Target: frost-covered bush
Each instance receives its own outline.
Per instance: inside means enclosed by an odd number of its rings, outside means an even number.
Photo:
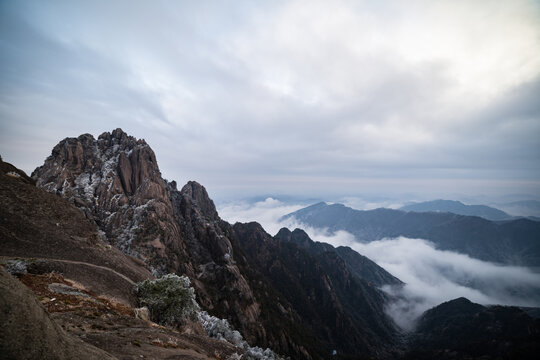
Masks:
[[[179,326],[185,323],[186,320],[196,320],[199,307],[195,299],[194,289],[190,286],[190,282],[188,278],[184,276],[178,276],[173,274],[169,274],[155,280],[146,280],[137,284],[134,288],[138,298],[139,307],[146,306],[149,310],[151,319],[155,322],[166,325],[173,326]]]
[[[210,315],[204,311],[198,313],[199,320],[209,336],[221,340],[226,341],[244,350],[244,355],[233,354],[229,360],[239,359],[254,360],[281,360],[282,358],[269,349],[263,349],[259,347],[252,347],[245,341],[240,333],[236,330],[232,329],[230,325],[226,319],[221,319]]]
[[[244,341],[242,336],[237,330],[233,330],[230,325],[226,319],[222,319],[209,315],[206,311],[201,311],[198,315],[200,321],[208,335],[219,340],[224,340],[232,344],[243,348],[243,343]]]
[[[268,348],[263,350],[262,348],[258,347],[247,347],[249,348],[245,349],[245,353],[246,359],[251,360],[278,360],[283,359],[280,357],[271,350]]]

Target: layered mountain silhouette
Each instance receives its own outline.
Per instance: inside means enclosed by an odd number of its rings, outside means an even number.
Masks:
[[[480,329],[490,329],[507,320],[514,331],[495,332],[497,341],[510,341],[527,359],[537,332],[537,324],[511,307],[505,309],[477,307],[461,316],[443,306],[425,314],[416,333],[409,340],[384,311],[394,299],[379,289],[384,285],[403,286],[402,282],[367,258],[346,247],[337,247],[312,241],[304,231],[282,228],[276,236],[271,236],[258,223],[230,224],[221,219],[203,185],[190,181],[179,190],[176,183],[162,179],[154,153],[147,143],[117,129],[96,138],[88,134],[62,140],[30,178],[10,164],[0,162],[0,210],[1,260],[19,276],[20,284],[4,271],[0,272],[2,324],[0,350],[10,358],[20,358],[29,349],[45,358],[153,358],[236,359],[243,352],[231,343],[210,338],[196,322],[178,330],[153,325],[135,313],[134,283],[171,273],[189,276],[201,308],[210,314],[229,321],[249,342],[293,359],[392,359],[415,355],[426,356],[442,353],[456,344],[438,340],[446,336],[437,319],[447,316],[457,329],[467,329],[479,313],[497,314],[480,323]],[[376,216],[364,220],[365,233],[376,238],[385,230]],[[9,337],[26,329],[26,322],[32,322],[35,332],[25,345]],[[329,220],[339,225],[350,219],[343,214],[328,212]],[[486,359],[513,352],[481,348]],[[426,232],[430,225],[418,220],[409,226]],[[330,205],[320,204],[307,211],[317,215]],[[435,219],[449,214],[427,214]],[[449,220],[445,218],[437,223],[443,227]],[[522,231],[530,231],[526,221]],[[512,315],[498,316],[508,310]],[[24,283],[33,293],[20,286]]]
[[[536,200],[522,200],[520,201],[516,201],[496,204],[497,207],[502,209],[507,212],[515,216],[521,216],[533,219],[533,220],[540,221],[540,201]]]
[[[463,253],[482,260],[506,264],[533,266],[540,266],[540,222],[524,219],[519,219],[502,222],[494,222],[475,216],[467,216],[450,213],[434,212],[408,212],[383,208],[365,211],[356,210],[337,203],[331,205],[321,202],[284,216],[283,220],[294,218],[299,222],[315,228],[325,228],[332,232],[342,230],[352,233],[359,242],[369,242],[386,238],[391,238],[401,236],[426,239],[435,243],[438,248]]]
[[[447,200],[435,200],[431,201],[410,204],[402,207],[398,210],[418,212],[445,212],[468,216],[476,216],[484,218],[488,220],[496,221],[513,219],[513,217],[501,210],[484,205],[466,205],[459,201]]]

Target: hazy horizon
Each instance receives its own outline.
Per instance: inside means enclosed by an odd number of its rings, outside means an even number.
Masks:
[[[345,197],[390,204],[443,198],[477,204],[540,198],[540,4],[532,0],[506,1],[335,1],[290,1],[218,3],[214,2],[118,1],[107,2],[21,1],[0,3],[0,156],[29,173],[42,163],[61,139],[89,133],[95,137],[119,127],[132,136],[145,139],[154,150],[163,176],[182,184],[192,179],[202,183],[218,203],[262,197],[339,201]]]

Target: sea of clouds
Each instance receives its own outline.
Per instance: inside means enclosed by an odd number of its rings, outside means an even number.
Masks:
[[[388,314],[405,330],[414,329],[415,322],[424,311],[441,303],[460,297],[465,297],[474,302],[486,305],[494,304],[539,307],[540,303],[540,274],[533,269],[515,266],[506,266],[476,259],[456,252],[439,250],[430,240],[401,237],[363,243],[357,242],[353,235],[345,231],[330,233],[325,229],[317,229],[297,222],[293,219],[281,220],[282,216],[302,208],[309,204],[290,204],[271,198],[253,203],[245,202],[228,203],[219,206],[220,216],[231,223],[257,221],[271,234],[275,235],[283,226],[292,230],[298,228],[304,229],[313,240],[324,242],[337,246],[348,246],[372,260],[405,283],[401,288],[384,287],[383,290],[393,295],[397,299],[387,307]]]

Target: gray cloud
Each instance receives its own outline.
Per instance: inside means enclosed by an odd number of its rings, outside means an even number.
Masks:
[[[500,195],[517,189],[539,197],[539,106],[536,100],[540,71],[537,53],[540,32],[539,7],[534,1],[429,2],[417,1],[407,5],[395,0],[375,3],[358,1],[298,1],[284,2],[217,4],[213,2],[156,2],[128,1],[77,3],[62,1],[1,3],[0,150],[4,157],[29,171],[38,165],[61,138],[89,132],[95,135],[119,126],[133,135],[145,138],[155,150],[164,176],[183,182],[193,178],[207,185],[212,195],[223,198],[275,192],[309,195],[354,195],[358,192],[381,193],[396,191],[437,194],[438,198],[450,193]]]

